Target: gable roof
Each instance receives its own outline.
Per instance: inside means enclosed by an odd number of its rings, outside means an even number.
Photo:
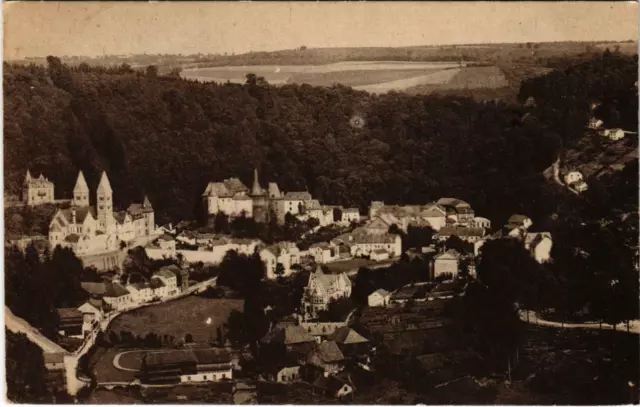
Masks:
[[[288,324],[286,325],[278,325],[264,336],[261,341],[265,343],[275,343],[287,345],[301,343],[315,342],[315,339],[310,335],[301,327],[297,325]]]
[[[232,195],[223,183],[219,182],[210,182],[207,186],[202,196],[208,196],[229,197]]]
[[[357,332],[348,326],[344,326],[337,329],[327,338],[329,341],[333,341],[338,344],[346,345],[362,343],[370,342]]]
[[[449,227],[444,227],[439,230],[438,233],[439,236],[449,236],[453,235],[465,237],[483,237],[485,232],[484,228],[466,227],[457,227],[447,226]]]
[[[351,287],[352,283],[347,276],[346,273],[336,274],[325,274],[320,266],[318,266],[315,272],[311,273],[309,277],[308,286],[310,286],[312,282],[316,282],[318,286],[320,286],[326,291],[331,291],[336,290],[340,291],[344,288]]]
[[[434,257],[435,260],[458,260],[460,256],[457,251],[453,250],[449,250],[447,251],[439,254],[435,256]]]
[[[82,318],[83,316],[82,312],[75,308],[59,308],[56,310],[60,319],[65,319]]]
[[[295,200],[308,201],[312,200],[312,197],[309,192],[305,191],[299,191],[297,192],[289,192],[285,193],[284,198],[287,200]]]
[[[386,291],[388,290],[381,289],[377,289],[371,294],[370,295],[374,294],[378,294],[384,297],[390,295],[390,292]]]
[[[310,358],[313,355],[317,356],[322,362],[327,363],[340,362],[344,360],[344,356],[340,350],[336,342],[331,340],[327,340],[315,346],[309,353]]]
[[[249,188],[239,180],[239,178],[232,177],[224,180],[223,183],[226,188],[230,193],[232,195],[242,192],[248,192]]]
[[[394,244],[399,236],[395,234],[383,233],[385,234],[355,234],[353,237],[353,243],[358,244]]]
[[[118,283],[108,282],[105,283],[105,292],[104,296],[107,297],[119,297],[124,296],[129,294],[129,292],[125,287]]]
[[[525,220],[530,220],[530,218],[524,215],[517,214],[513,214],[508,220],[508,223],[513,224],[523,224]]]

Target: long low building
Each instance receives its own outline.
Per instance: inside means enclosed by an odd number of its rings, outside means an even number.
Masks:
[[[210,348],[206,349],[171,350],[156,352],[149,352],[144,356],[142,366],[142,381],[151,384],[171,384],[201,382],[213,382],[233,378],[233,372],[230,353],[223,349]]]

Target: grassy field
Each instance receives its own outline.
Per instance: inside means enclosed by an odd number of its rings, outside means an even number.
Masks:
[[[136,372],[120,370],[114,366],[113,361],[114,358],[117,354],[128,351],[130,349],[116,348],[99,348],[91,358],[90,364],[92,371],[98,382],[131,382],[136,377]]]
[[[193,337],[194,342],[208,342],[215,338],[217,326],[222,328],[232,310],[242,310],[243,300],[217,299],[211,299],[194,296],[189,296],[177,300],[132,311],[117,317],[110,326],[110,330],[118,332],[128,331],[137,336],[144,336],[148,333],[152,332],[159,335],[171,335],[177,340],[182,340],[189,332]]]

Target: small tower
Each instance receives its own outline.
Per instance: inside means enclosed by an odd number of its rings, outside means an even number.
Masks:
[[[24,184],[28,184],[32,179],[32,177],[29,170],[27,170],[24,182]]]
[[[96,196],[97,194],[96,206],[99,229],[107,233],[115,232],[115,226],[113,214],[112,191],[106,172],[103,171],[97,190]]]
[[[82,171],[80,171],[78,175],[77,180],[75,186],[73,190],[73,194],[72,205],[78,207],[85,207],[89,206],[89,189]]]
[[[254,178],[251,193],[252,196],[258,196],[263,194],[262,188],[260,187],[257,168],[254,168]]]
[[[142,211],[144,215],[145,219],[145,224],[146,234],[149,235],[153,234],[155,230],[154,210],[147,196],[145,195],[142,206]]]

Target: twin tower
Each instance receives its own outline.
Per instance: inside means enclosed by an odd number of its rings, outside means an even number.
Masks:
[[[96,213],[99,230],[109,230],[115,227],[113,212],[113,202],[112,198],[113,192],[107,174],[103,170],[96,192]],[[90,191],[82,171],[80,171],[73,191],[72,207],[90,207],[90,202],[89,197]]]

